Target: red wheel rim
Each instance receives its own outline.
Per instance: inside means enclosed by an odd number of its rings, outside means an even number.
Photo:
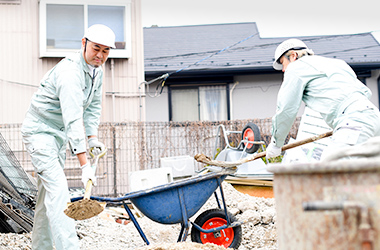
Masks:
[[[247,138],[248,141],[254,141],[254,133],[252,129],[249,128],[245,130],[243,136],[244,140],[245,139]],[[248,143],[247,147],[249,149],[254,146],[253,145],[252,143]],[[244,143],[245,146],[247,143]]]
[[[233,228],[227,228],[220,231],[211,233],[204,233],[200,232],[200,234],[201,240],[203,244],[210,243],[223,246],[227,248],[231,245],[234,239],[234,232]],[[206,230],[222,226],[227,224],[227,221],[224,219],[215,217],[208,220],[203,224],[202,229]]]

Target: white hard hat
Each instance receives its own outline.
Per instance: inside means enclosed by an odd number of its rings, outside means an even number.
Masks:
[[[297,39],[294,38],[283,41],[276,49],[275,54],[275,59],[273,63],[273,68],[277,70],[282,70],[282,64],[281,64],[278,62],[281,57],[288,51],[292,49],[296,50],[307,49],[308,49],[307,45],[302,41],[298,39]],[[310,50],[308,51],[312,53],[312,51]]]
[[[84,38],[86,38],[92,42],[96,43],[113,48],[116,48],[115,43],[115,35],[113,31],[108,27],[104,25],[100,24],[96,24],[91,26],[87,29],[85,33]]]

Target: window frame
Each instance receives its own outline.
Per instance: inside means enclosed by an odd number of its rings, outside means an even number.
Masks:
[[[174,114],[173,105],[173,89],[174,91],[177,90],[196,90],[197,92],[198,103],[197,112],[198,119],[195,121],[200,121],[200,117],[199,102],[199,86],[170,86],[169,89],[168,102],[169,100],[169,121],[173,121],[173,112]]]
[[[227,83],[223,83],[219,82],[216,84],[205,84],[185,85],[177,85],[175,84],[169,85],[168,94],[168,101],[169,117],[169,121],[173,121],[173,100],[172,94],[173,96],[172,90],[180,90],[197,89],[198,95],[198,104],[197,102],[198,108],[198,120],[196,121],[204,121],[202,120],[201,120],[200,101],[200,87],[211,86],[213,86],[218,87],[216,86],[224,87],[226,92],[226,112],[227,120],[230,120],[230,110],[229,89],[229,84]]]
[[[88,26],[88,5],[109,6],[121,6],[125,7],[124,25],[125,45],[125,49],[113,49],[110,51],[109,58],[131,58],[131,34],[132,36],[131,24],[132,20],[131,13],[131,0],[106,0],[108,1],[100,0],[65,0],[67,1],[59,0],[39,0],[39,22],[40,32],[39,34],[40,58],[49,57],[65,57],[70,53],[78,51],[81,48],[75,49],[47,49],[47,45],[46,41],[47,37],[47,27],[46,23],[47,13],[47,4],[75,5],[84,6],[84,31]]]

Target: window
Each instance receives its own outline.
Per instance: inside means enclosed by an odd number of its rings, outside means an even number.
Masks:
[[[195,121],[199,120],[204,121],[215,121],[228,120],[227,103],[227,93],[226,86],[199,86],[201,87],[189,88],[171,88],[171,121]]]
[[[110,51],[109,58],[129,58],[131,54],[131,16],[130,1],[126,0],[111,0],[107,1],[93,0],[40,0],[40,57],[65,57],[69,52],[78,51],[81,47],[81,40],[87,27],[99,23],[109,26],[115,32],[116,38],[116,49]]]

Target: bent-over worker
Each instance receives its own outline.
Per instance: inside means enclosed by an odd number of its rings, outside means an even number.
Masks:
[[[97,24],[88,28],[83,38],[81,51],[62,60],[44,76],[40,83],[38,91],[33,95],[31,103],[22,126],[23,140],[30,155],[37,176],[38,194],[35,212],[32,239],[32,249],[53,249],[54,243],[57,250],[66,249],[79,249],[79,241],[76,233],[74,220],[64,214],[65,207],[70,200],[67,180],[63,170],[66,157],[66,148],[68,143],[73,154],[77,155],[82,171],[82,181],[85,185],[90,178],[96,186],[95,171],[87,160],[86,151],[86,135],[88,139],[89,147],[104,151],[104,144],[98,141],[97,136],[101,110],[103,71],[101,65],[105,63],[109,55],[111,48],[115,48],[115,34],[109,27]]]
[[[272,117],[272,137],[266,151],[267,158],[272,158],[281,154],[281,149],[299,110],[302,101],[314,111],[319,112],[324,120],[333,130],[332,142],[324,151],[322,159],[335,149],[362,143],[372,137],[380,135],[380,116],[378,108],[368,100],[372,93],[368,87],[358,80],[356,74],[348,64],[341,60],[318,56],[302,41],[298,39],[288,39],[281,43],[275,51],[275,60],[273,64],[274,69],[284,71],[283,81],[278,94],[276,114]]]

